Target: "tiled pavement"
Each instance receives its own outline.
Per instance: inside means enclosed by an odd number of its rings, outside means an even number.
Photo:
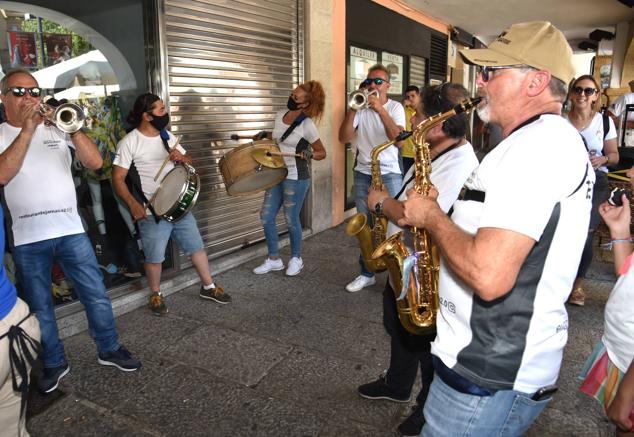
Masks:
[[[252,261],[216,276],[216,280],[233,295],[233,304],[223,306],[197,298],[198,285],[166,297],[170,313],[159,319],[142,307],[116,319],[123,343],[144,363],[139,372],[127,373],[98,365],[94,346],[86,331],[64,341],[72,370],[55,393],[44,397],[34,393],[30,396],[28,430],[35,436],[332,436],[397,436],[396,427],[409,413],[409,405],[361,399],[356,392],[357,385],[375,379],[387,365],[389,341],[382,327],[382,277],[376,285],[355,294],[345,292],[344,285],[356,276],[358,245],[340,226],[307,239],[303,248],[304,270],[296,277],[286,278],[283,271],[257,276],[250,272],[260,261]],[[560,391],[530,431],[529,436],[605,436],[614,434],[596,402],[579,393],[576,376],[602,331],[602,310],[614,280],[609,263],[593,263],[586,306],[569,308],[570,319],[569,340],[559,381]],[[288,249],[282,255],[288,260]]]

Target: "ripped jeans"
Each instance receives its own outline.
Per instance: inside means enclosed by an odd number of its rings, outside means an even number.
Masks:
[[[276,257],[279,255],[278,246],[278,233],[276,223],[276,217],[283,204],[286,221],[290,235],[291,251],[292,257],[300,257],[301,250],[302,230],[300,219],[300,214],[304,200],[310,186],[310,179],[296,180],[286,179],[279,184],[266,190],[263,204],[261,209],[260,216],[262,222],[268,250],[269,257]]]

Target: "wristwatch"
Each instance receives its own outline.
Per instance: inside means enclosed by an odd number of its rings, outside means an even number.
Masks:
[[[375,205],[374,211],[376,215],[382,215],[382,208],[383,202],[388,198],[386,197],[377,202]]]

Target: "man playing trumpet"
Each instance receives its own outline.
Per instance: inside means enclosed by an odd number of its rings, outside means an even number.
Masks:
[[[0,126],[0,184],[3,188],[3,202],[11,236],[9,243],[17,269],[17,275],[25,300],[36,315],[41,328],[43,373],[38,382],[39,390],[46,393],[55,390],[61,378],[69,372],[63,344],[59,338],[51,292],[51,273],[53,262],[59,262],[65,274],[74,284],[75,290],[85,308],[91,335],[97,344],[99,364],[118,367],[122,371],[133,371],[141,367],[141,363],[119,344],[110,300],[106,294],[103,278],[90,241],[84,230],[77,208],[77,200],[71,172],[71,149],[75,152],[76,158],[87,168],[95,170],[102,167],[102,159],[96,144],[80,130],[70,134],[60,131],[57,127],[46,125],[40,111],[41,89],[33,76],[27,70],[13,70],[0,81],[0,87],[8,121]]]
[[[367,108],[358,110],[349,108],[339,130],[339,139],[343,144],[351,142],[356,154],[354,173],[354,193],[357,212],[366,213],[370,224],[371,218],[368,210],[367,199],[368,190],[371,184],[371,154],[373,147],[394,138],[405,128],[405,112],[403,107],[400,103],[388,98],[387,93],[390,87],[388,70],[383,66],[377,63],[369,69],[367,77],[361,84],[362,89],[368,90],[367,101]],[[396,195],[401,185],[402,179],[397,146],[391,146],[380,154],[381,172],[382,182],[387,188],[390,195]],[[360,275],[346,286],[346,290],[350,292],[356,292],[375,283],[374,273],[367,268],[360,256]]]

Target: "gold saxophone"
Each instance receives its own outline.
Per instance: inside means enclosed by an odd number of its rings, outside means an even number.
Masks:
[[[413,241],[413,253],[410,254],[408,249],[402,240],[403,232],[401,231],[388,238],[374,250],[372,256],[374,260],[383,260],[388,270],[394,288],[399,318],[403,326],[408,332],[418,335],[434,334],[436,325],[436,317],[439,307],[438,283],[439,255],[437,246],[433,244],[427,230],[411,227]],[[462,102],[451,110],[425,119],[412,130],[415,146],[415,176],[413,188],[420,194],[427,195],[432,185],[430,178],[431,164],[429,145],[425,140],[428,131],[436,125],[455,115],[468,112],[477,106],[481,99],[475,98]]]
[[[367,215],[363,213],[358,213],[351,218],[346,227],[346,233],[351,236],[355,236],[358,238],[361,251],[361,255],[365,265],[370,271],[377,273],[385,271],[387,267],[383,259],[375,259],[371,256],[374,250],[385,241],[387,229],[387,217],[383,215],[378,216],[371,210],[374,224],[371,230],[367,222]],[[371,154],[371,188],[375,190],[383,190],[383,185],[381,175],[379,154],[393,144],[406,138],[412,134],[404,130],[397,138],[378,145],[373,148]]]

